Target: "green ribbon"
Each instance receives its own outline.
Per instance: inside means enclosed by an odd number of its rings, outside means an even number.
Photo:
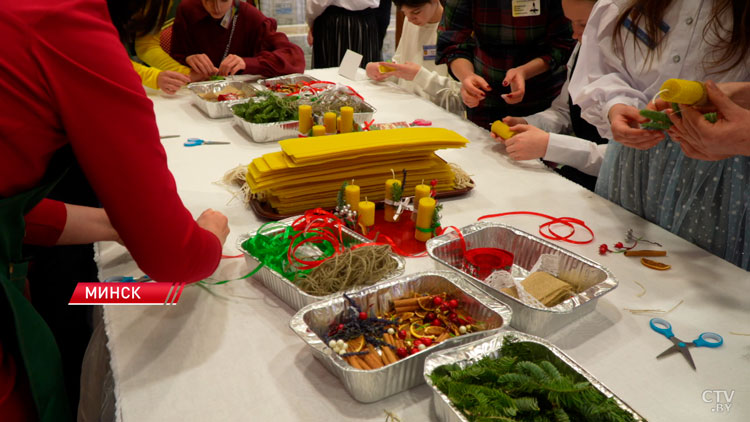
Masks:
[[[432,233],[434,234],[436,230],[440,227],[442,227],[439,225],[435,225],[428,228],[415,227],[416,229],[417,230],[424,233]]]

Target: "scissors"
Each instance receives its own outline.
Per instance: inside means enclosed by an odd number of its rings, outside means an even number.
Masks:
[[[186,147],[190,147],[204,145],[211,145],[230,144],[230,142],[210,141],[203,140],[198,138],[188,138],[188,140],[182,144]]]
[[[654,318],[650,320],[650,327],[655,331],[663,335],[672,341],[673,345],[655,358],[660,359],[674,353],[679,352],[683,355],[693,369],[696,370],[696,367],[689,351],[690,347],[702,347],[717,348],[723,344],[723,338],[718,334],[711,332],[705,332],[700,334],[696,339],[691,342],[685,342],[673,335],[671,323],[661,318]]]

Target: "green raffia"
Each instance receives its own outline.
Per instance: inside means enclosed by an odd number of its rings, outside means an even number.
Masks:
[[[254,271],[258,270],[263,266],[273,270],[280,274],[285,278],[293,282],[313,270],[302,270],[296,267],[295,262],[289,262],[287,255],[288,251],[309,238],[319,236],[317,232],[313,231],[303,234],[292,241],[293,237],[300,233],[289,226],[271,222],[265,224],[258,229],[255,236],[249,238],[242,243],[242,248],[258,260],[261,264]],[[328,241],[310,242],[306,245],[317,248],[321,253],[315,257],[305,257],[304,259],[309,261],[322,260],[333,255],[335,251],[334,246]]]

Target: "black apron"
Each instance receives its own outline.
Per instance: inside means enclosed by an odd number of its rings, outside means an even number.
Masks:
[[[60,354],[53,335],[45,322],[28,300],[23,294],[28,266],[28,261],[23,258],[22,245],[25,232],[24,216],[44,198],[66,171],[72,157],[70,147],[65,147],[54,156],[41,183],[36,187],[12,197],[0,199],[0,333],[3,349],[13,353],[29,380],[29,385],[39,421],[68,421],[72,418],[64,386]]]

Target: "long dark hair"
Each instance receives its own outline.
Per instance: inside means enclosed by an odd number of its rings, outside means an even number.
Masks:
[[[169,6],[169,0],[107,0],[110,17],[120,36],[122,42],[126,44],[133,42],[135,38],[145,35],[161,27],[165,21]]]
[[[712,32],[716,41],[709,44],[722,54],[711,62],[704,64],[718,71],[730,69],[740,64],[750,49],[750,2],[746,0],[714,0],[711,15],[703,32],[704,39],[710,39],[707,35]],[[624,43],[622,34],[625,21],[630,18],[633,28],[641,27],[653,41],[653,45],[648,45],[647,57],[655,50],[659,53],[658,48],[665,35],[659,26],[668,7],[672,4],[672,0],[632,0],[630,4],[620,15],[614,30],[613,44],[615,51],[622,55],[622,47]],[[732,28],[725,28],[721,21],[721,17],[730,10],[732,18]],[[633,42],[640,48],[637,37],[633,37]],[[626,32],[625,39],[631,35]]]

